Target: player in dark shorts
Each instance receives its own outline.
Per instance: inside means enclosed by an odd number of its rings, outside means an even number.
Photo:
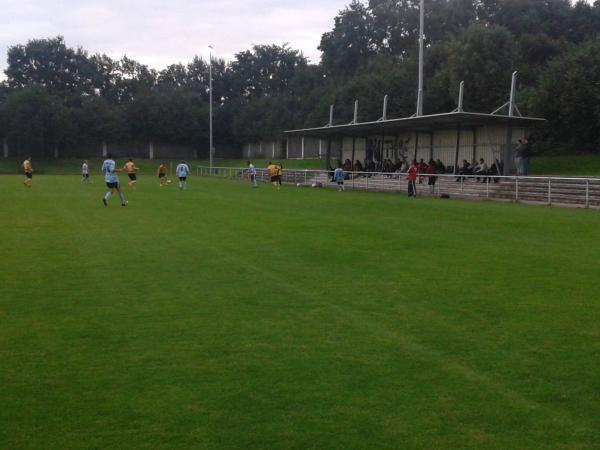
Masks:
[[[166,176],[167,171],[167,167],[165,163],[163,162],[162,162],[159,167],[157,171],[157,175],[159,179],[160,185],[160,186],[164,186],[167,185],[168,181],[167,174]]]

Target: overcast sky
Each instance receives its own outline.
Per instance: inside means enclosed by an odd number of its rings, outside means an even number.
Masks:
[[[250,48],[252,44],[281,44],[288,42],[292,48],[299,49],[313,62],[318,62],[320,53],[317,49],[321,35],[333,27],[333,19],[351,0],[103,0],[0,0],[0,79],[4,78],[3,72],[6,67],[6,50],[11,45],[24,44],[30,39],[63,36],[69,47],[80,46],[92,53],[105,53],[118,60],[124,55],[157,69],[161,69],[172,63],[187,63],[197,54],[208,57],[208,44],[213,44],[216,57],[231,59],[235,53]]]

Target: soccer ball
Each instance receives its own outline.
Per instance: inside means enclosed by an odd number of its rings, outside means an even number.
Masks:
[[[311,187],[315,188],[317,185],[317,184],[313,182],[311,185]]]
[[[297,183],[297,187],[301,187],[301,183]]]
[[[168,181],[167,179],[167,184],[171,184],[172,182],[173,181],[169,179]]]

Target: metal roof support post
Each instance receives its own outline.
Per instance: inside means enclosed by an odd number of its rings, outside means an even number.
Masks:
[[[334,107],[333,103],[331,106],[330,104],[329,121],[328,126],[330,126],[330,128],[333,124],[333,119]]]
[[[473,127],[473,136],[472,155],[472,159],[478,158],[477,157],[477,139],[478,135],[477,130],[479,130],[475,127],[474,129]],[[499,166],[498,168],[498,173],[499,171]]]
[[[359,103],[358,100],[355,100],[354,107],[354,111],[353,122],[351,123],[356,124],[358,123],[358,107]]]
[[[464,81],[462,81],[460,82],[459,91],[459,95],[458,108],[458,112],[463,112],[463,106],[464,86]]]
[[[512,142],[512,125],[509,124],[507,127],[506,136],[506,141],[504,150],[502,156],[503,167],[503,171],[502,175],[516,174],[513,152],[514,153]]]
[[[305,140],[304,136],[302,136],[301,141],[301,159],[304,160],[305,146]]]
[[[511,89],[509,103],[509,116],[512,117],[514,116],[514,112],[516,104],[516,93],[517,71],[514,71],[512,75],[511,84]]]
[[[434,135],[433,131],[431,131],[429,132],[430,138],[430,160],[433,160],[434,158]]]
[[[352,138],[352,150],[351,163],[351,167],[352,171],[354,169],[355,155],[355,150],[356,138],[354,135]]]
[[[458,163],[458,159],[460,146],[461,130],[460,124],[457,128],[456,139],[455,156],[454,169],[453,173],[455,174],[457,173]]]
[[[418,149],[419,141],[419,133],[417,130],[415,133],[415,141],[414,152],[414,156],[413,160],[417,160]]]

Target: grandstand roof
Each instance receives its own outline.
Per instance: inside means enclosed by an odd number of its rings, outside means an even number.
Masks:
[[[364,136],[372,134],[394,134],[409,131],[431,131],[443,129],[470,128],[492,125],[509,125],[517,127],[530,127],[542,123],[545,119],[540,118],[465,112],[452,112],[440,114],[428,115],[368,122],[346,124],[284,131],[288,135],[298,135],[324,138],[342,135]]]

